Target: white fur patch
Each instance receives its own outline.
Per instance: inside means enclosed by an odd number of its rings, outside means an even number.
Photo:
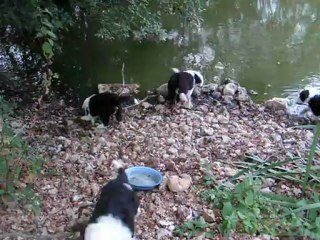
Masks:
[[[204,82],[204,78],[202,74],[198,71],[192,70],[188,70],[184,71],[190,74],[194,77],[196,75],[200,78],[201,82],[200,84],[197,84],[201,87],[202,86]]]
[[[181,71],[177,68],[171,68],[174,73],[179,73]]]
[[[135,97],[134,100],[134,104],[139,104],[139,102]]]
[[[92,117],[90,114],[88,115],[83,116],[82,115],[81,120],[87,121],[91,121]]]
[[[114,160],[113,159],[112,164],[116,170],[117,169],[123,168],[124,164],[122,160],[118,159],[120,160]]]
[[[141,214],[141,208],[139,207],[138,206],[137,213],[135,216],[135,218],[138,218]]]
[[[179,96],[181,102],[187,102],[188,100],[187,96],[183,93],[180,93]]]
[[[130,184],[126,183],[123,183],[123,186],[127,188],[128,190],[133,191],[133,190]]]
[[[84,109],[86,115],[88,115],[90,113],[89,109],[89,105],[90,99],[94,96],[96,95],[94,94],[90,96],[85,99],[82,105],[82,109]]]
[[[84,238],[84,240],[132,240],[132,234],[129,228],[122,223],[120,219],[115,218],[111,215],[107,215],[109,216],[102,216],[98,218],[97,223],[92,223],[88,225],[85,231]]]

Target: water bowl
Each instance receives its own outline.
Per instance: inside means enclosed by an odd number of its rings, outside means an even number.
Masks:
[[[135,166],[137,167],[131,167],[125,170],[129,180],[129,184],[133,187],[134,190],[151,190],[157,187],[162,183],[163,179],[163,177],[159,171],[149,167],[139,166]]]

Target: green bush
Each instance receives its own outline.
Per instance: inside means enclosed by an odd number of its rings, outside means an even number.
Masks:
[[[12,109],[8,103],[0,96],[0,194],[2,200],[7,199],[8,201],[15,200],[22,200],[25,202],[32,202],[34,206],[33,210],[38,211],[40,206],[39,198],[33,191],[33,184],[41,169],[42,163],[41,159],[36,156],[36,153],[32,152],[28,143],[18,132],[11,128],[9,119],[12,117]]]

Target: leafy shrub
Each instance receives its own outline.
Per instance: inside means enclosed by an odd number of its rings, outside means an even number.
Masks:
[[[207,228],[210,226],[206,222],[203,217],[199,217],[199,218],[192,220],[190,220],[186,222],[180,226],[175,230],[175,234],[176,234],[179,236],[183,236],[187,235],[188,240],[189,239],[192,238],[205,231],[206,231],[205,236],[205,237],[209,239],[213,238],[214,234],[212,231],[207,231]]]
[[[17,198],[31,201],[39,207],[40,205],[39,198],[33,192],[32,187],[37,175],[40,171],[42,163],[41,159],[37,158],[35,153],[32,152],[26,140],[24,140],[22,136],[11,128],[9,122],[9,118],[13,113],[8,103],[0,96],[0,196],[4,196],[12,200]]]

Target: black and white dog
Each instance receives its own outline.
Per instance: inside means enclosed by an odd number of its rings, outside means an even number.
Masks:
[[[108,126],[111,115],[116,112],[116,118],[118,121],[122,121],[122,105],[125,101],[131,104],[139,104],[138,100],[130,96],[120,96],[116,94],[108,92],[94,94],[84,100],[82,107],[85,112],[85,116],[81,117],[82,121],[83,120],[91,121],[94,125],[95,118],[99,117],[104,126]]]
[[[191,96],[196,85],[197,85],[201,87],[202,86],[204,82],[204,78],[202,74],[200,72],[192,70],[180,71],[175,68],[171,68],[174,72],[171,76],[168,82],[168,95],[167,100],[169,100],[171,104],[173,104],[177,101],[180,101],[189,108],[193,107],[192,106]]]
[[[135,223],[135,219],[140,212],[138,199],[135,192],[129,184],[128,178],[122,165],[119,161],[113,161],[113,165],[117,168],[118,172],[117,178],[112,180],[102,188],[101,193],[89,222],[85,230],[84,236],[84,240],[134,240]]]
[[[320,91],[314,88],[309,88],[311,89],[305,89],[300,92],[299,95],[297,103],[300,104],[307,104],[308,106],[308,108],[307,108],[300,113],[301,114],[309,110],[316,116],[320,116]]]

